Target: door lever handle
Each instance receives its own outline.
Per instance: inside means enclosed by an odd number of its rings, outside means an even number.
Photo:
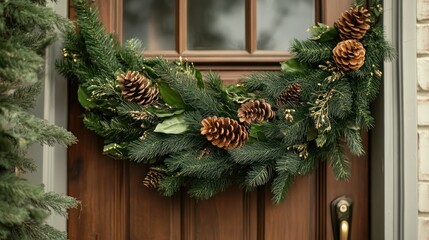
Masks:
[[[344,221],[341,221],[340,228],[340,240],[348,240],[349,228],[349,224],[346,220],[342,220]]]
[[[341,196],[331,202],[331,215],[333,231],[335,240],[350,240],[350,231],[352,216],[352,203],[353,203],[351,198],[347,196]]]

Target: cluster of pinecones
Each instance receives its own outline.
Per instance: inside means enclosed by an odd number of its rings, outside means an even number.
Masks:
[[[254,123],[260,123],[273,120],[275,116],[275,112],[272,110],[271,105],[261,98],[257,100],[250,100],[242,105],[238,110],[238,114],[237,115],[241,124],[237,121],[227,117],[218,117],[214,116],[203,119],[201,123],[202,127],[200,130],[201,134],[205,136],[212,144],[220,148],[227,149],[237,148],[243,146],[248,140],[249,136],[248,129],[248,125]],[[290,103],[297,103],[301,101],[301,85],[297,83],[292,83],[283,91],[277,99],[277,104],[280,106]]]
[[[333,50],[333,55],[335,62],[340,69],[344,71],[357,70],[364,65],[366,51],[362,44],[358,41],[363,38],[370,27],[371,20],[369,11],[366,8],[355,6],[344,12],[335,24],[335,25],[338,30],[340,38],[344,41],[339,42]]]

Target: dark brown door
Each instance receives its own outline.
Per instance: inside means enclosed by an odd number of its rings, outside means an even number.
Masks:
[[[115,160],[102,155],[103,140],[83,126],[81,117],[82,111],[76,98],[76,85],[69,86],[69,129],[79,138],[79,143],[69,148],[68,157],[68,194],[79,199],[82,204],[81,209],[71,211],[68,226],[69,238],[73,240],[180,240],[297,240],[334,239],[331,222],[330,203],[339,196],[348,194],[353,200],[352,223],[350,227],[352,240],[369,239],[368,194],[368,156],[359,158],[351,157],[352,167],[352,179],[347,182],[337,182],[328,166],[322,163],[314,174],[297,178],[285,201],[277,206],[272,204],[269,189],[261,188],[252,192],[244,192],[237,187],[233,187],[209,200],[197,201],[182,194],[169,198],[159,196],[155,191],[146,188],[141,184],[147,170],[143,166],[125,161]],[[244,74],[254,70],[276,70],[283,56],[277,53],[261,54],[255,57],[240,53],[220,55],[224,59],[231,59],[231,63],[226,60],[218,61],[219,55],[201,56],[186,50],[179,35],[177,43],[178,53],[165,53],[171,57],[188,54],[188,58],[196,62],[201,69],[215,69],[229,82],[234,81]],[[109,32],[122,33],[122,0],[101,0],[97,2],[100,7],[101,18]],[[335,21],[341,12],[349,6],[351,1],[339,0],[316,1],[316,18],[330,24]],[[252,13],[256,0],[246,0],[246,8]],[[246,24],[247,34],[252,34],[252,20]],[[254,39],[250,38],[248,53],[253,53]],[[183,7],[183,0],[176,0],[179,10]],[[179,24],[182,20],[178,19],[178,28],[184,28]],[[368,153],[367,139],[364,147]]]

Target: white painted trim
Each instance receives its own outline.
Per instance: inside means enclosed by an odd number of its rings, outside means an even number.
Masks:
[[[401,1],[402,19],[401,37],[402,51],[402,71],[401,82],[402,86],[401,90],[402,98],[403,114],[402,121],[403,119],[402,131],[403,149],[401,158],[403,179],[403,198],[402,209],[403,213],[401,217],[403,228],[403,239],[417,239],[418,227],[418,208],[417,177],[418,168],[417,157],[417,78],[416,59],[417,55],[416,48],[417,44],[416,29],[416,0],[409,0],[405,1]]]
[[[57,73],[55,69],[55,60],[61,56],[61,44],[59,40],[57,42],[46,49],[45,56],[45,77],[43,103],[43,118],[50,123],[67,128],[67,84],[66,80]],[[67,194],[67,153],[65,147],[59,146],[50,147],[45,145],[43,148],[43,160],[42,175],[43,183],[45,186],[45,191],[51,191],[63,194]],[[60,215],[54,214],[50,216],[47,222],[59,230],[66,231],[66,219]],[[57,3],[51,2],[47,5],[53,8],[56,13],[65,17],[67,17],[68,8],[67,1],[58,1]]]
[[[384,85],[379,98],[374,106],[374,111],[376,118],[376,127],[372,132],[371,143],[371,239],[402,240],[417,239],[417,125],[416,76],[416,0],[409,0],[405,2],[398,0],[384,0],[384,29],[387,37],[398,51],[397,59],[390,63],[384,63]]]

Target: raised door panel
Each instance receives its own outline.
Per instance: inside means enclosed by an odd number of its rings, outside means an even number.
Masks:
[[[351,197],[353,203],[351,231],[351,236],[349,237],[353,240],[362,239],[369,239],[369,180],[368,178],[369,174],[368,163],[369,159],[367,155],[360,157],[353,156],[349,154],[348,156],[351,163],[351,178],[347,181],[337,181],[331,168],[327,167],[326,172],[326,199],[322,201],[326,208],[326,240],[333,240],[333,231],[330,210],[331,202],[338,197],[344,195]],[[368,153],[368,133],[363,133],[363,140],[365,152]]]
[[[258,211],[263,213],[260,219],[261,228],[260,239],[272,239],[293,240],[297,239],[306,240],[310,240],[315,239],[316,233],[317,204],[318,199],[316,194],[317,190],[316,174],[305,176],[296,178],[288,193],[286,199],[278,205],[273,204],[271,199],[272,195],[267,187],[263,198],[264,203]]]
[[[144,186],[142,181],[147,173],[147,168],[143,167],[142,164],[130,163],[130,172],[129,179],[130,185],[128,203],[129,201],[129,218],[126,224],[129,226],[130,240],[138,240],[142,239],[149,240],[177,240],[181,239],[180,230],[181,232],[181,204],[180,195],[173,197],[162,197],[155,191]]]

